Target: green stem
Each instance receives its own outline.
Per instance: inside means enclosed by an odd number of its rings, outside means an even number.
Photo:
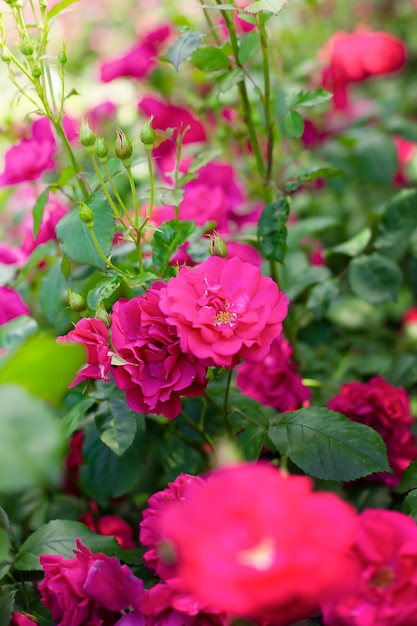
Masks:
[[[107,178],[115,197],[119,205],[121,211],[125,214],[128,219],[130,224],[133,226],[133,222],[127,208],[124,203],[115,185],[111,174],[108,168],[107,163],[103,163],[103,167],[105,171]]]
[[[219,36],[211,19],[209,12],[204,6],[204,0],[200,0],[200,4],[201,4],[206,21],[210,29],[214,39],[217,45],[219,46],[221,45],[221,41]]]
[[[102,250],[98,241],[93,227],[88,227],[88,229],[95,247],[99,255],[104,262],[107,267],[114,270],[118,273],[121,274],[127,278],[132,278],[132,274],[131,274],[120,269],[113,265],[113,264],[105,255]]]
[[[181,413],[181,417],[186,421],[188,425],[196,431],[205,441],[210,447],[213,451],[214,447],[214,443],[210,436],[202,429],[196,424],[193,421],[186,413],[182,412]]]
[[[265,193],[267,201],[271,201],[271,183],[273,159],[274,139],[274,124],[271,113],[271,93],[270,70],[270,63],[266,29],[264,24],[257,13],[257,21],[260,35],[260,39],[263,63],[264,90],[263,99],[263,103],[267,135],[267,143],[266,166],[265,178],[264,183]]]
[[[139,231],[139,209],[137,192],[135,183],[132,174],[130,166],[125,164],[124,166],[126,170],[130,186],[132,197],[134,213],[134,227]]]
[[[151,151],[147,150],[147,159],[149,176],[150,186],[150,192],[149,207],[146,216],[148,220],[151,216],[155,199],[155,180],[154,176],[153,163]]]
[[[120,212],[116,206],[107,188],[107,186],[101,173],[94,154],[89,153],[91,158],[92,163],[97,176],[99,180],[100,185],[104,192],[111,208],[113,213],[113,218],[119,218]]]
[[[223,415],[226,427],[227,432],[230,439],[232,440],[234,439],[234,435],[230,419],[228,403],[229,399],[230,389],[233,372],[233,369],[228,372],[224,397],[223,406]]]

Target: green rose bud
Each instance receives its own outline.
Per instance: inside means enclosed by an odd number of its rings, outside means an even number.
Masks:
[[[95,154],[102,163],[106,162],[107,161],[107,157],[109,150],[107,145],[101,137],[96,137],[94,149]]]
[[[9,64],[11,61],[11,57],[7,51],[8,50],[3,50],[1,54],[1,60],[6,63]]]
[[[152,126],[152,121],[154,116],[150,116],[144,125],[140,134],[140,138],[142,142],[145,146],[152,146],[155,142],[156,138],[156,134]]]
[[[33,68],[31,73],[33,78],[38,79],[42,74],[42,72],[40,68],[38,67],[34,67],[36,68]]]
[[[69,304],[72,310],[76,312],[81,312],[85,310],[86,308],[86,303],[85,299],[82,295],[75,292],[70,289],[68,291]]]
[[[61,52],[58,57],[58,60],[61,65],[63,65],[67,63],[67,58],[65,45],[64,44]]]
[[[115,153],[118,158],[127,166],[130,166],[131,158],[133,150],[131,142],[120,128],[116,128]]]
[[[226,258],[227,254],[227,250],[226,246],[224,242],[217,231],[213,231],[212,235],[209,235],[210,239],[209,246],[209,252],[211,256],[218,256],[222,258]]]
[[[94,214],[90,207],[88,207],[85,203],[81,202],[80,204],[79,211],[79,215],[82,222],[86,224],[87,228],[91,229],[94,225]]]
[[[82,145],[87,148],[89,152],[94,152],[94,147],[96,140],[96,136],[89,126],[88,123],[82,120],[79,133],[79,140]]]
[[[95,314],[95,318],[98,319],[104,323],[107,328],[111,328],[111,318],[101,302],[99,302],[96,309]]]
[[[33,55],[34,49],[32,44],[27,40],[26,40],[21,43],[21,44],[20,48],[23,55],[28,57]]]

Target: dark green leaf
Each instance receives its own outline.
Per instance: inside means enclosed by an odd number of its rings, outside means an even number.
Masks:
[[[13,590],[4,592],[0,596],[0,626],[9,626],[11,621],[13,611],[15,603],[16,590]]]
[[[417,460],[412,461],[405,470],[400,483],[395,490],[398,493],[405,493],[413,489],[417,489]]]
[[[289,111],[284,118],[284,125],[287,135],[294,138],[299,138],[303,135],[304,129],[304,121],[302,117],[298,112],[294,111]]]
[[[324,230],[337,226],[339,222],[335,217],[326,217],[317,217],[302,219],[295,223],[288,225],[288,241],[289,245],[294,245],[305,236],[317,234]]]
[[[9,570],[12,564],[11,550],[9,534],[5,529],[0,527],[0,581]]]
[[[73,433],[77,431],[82,423],[85,419],[87,413],[91,407],[95,404],[95,399],[86,397],[72,407],[70,411],[63,417],[62,422],[63,427],[67,438],[69,438]]]
[[[169,48],[166,56],[168,61],[172,63],[177,71],[184,60],[188,59],[195,50],[199,48],[203,40],[203,35],[196,31],[188,30],[181,35]]]
[[[190,62],[199,69],[205,72],[212,72],[228,68],[230,64],[229,58],[219,49],[213,46],[201,46],[190,55]]]
[[[403,255],[409,245],[411,236],[413,232],[417,227],[417,190],[405,189],[396,194],[387,204],[378,228],[379,232],[374,244],[376,249],[386,256],[398,259]]]
[[[93,289],[89,291],[87,298],[87,304],[90,309],[95,310],[98,304],[104,300],[112,296],[119,288],[123,281],[123,277],[119,275],[113,275],[101,282]]]
[[[346,176],[345,172],[339,168],[335,167],[327,166],[323,166],[321,167],[317,167],[302,174],[293,179],[292,179],[285,183],[285,187],[286,191],[290,192],[294,191],[304,184],[304,183],[319,179],[325,179],[342,177]]]
[[[302,91],[293,96],[286,99],[286,103],[289,109],[297,108],[298,106],[302,106],[309,107],[318,105],[329,101],[334,95],[322,88],[320,88],[313,91],[305,92]]]
[[[111,557],[120,553],[120,547],[114,537],[99,535],[90,531],[86,525],[78,522],[66,520],[52,520],[35,531],[21,546],[17,556],[16,568],[23,571],[42,570],[39,559],[42,554],[60,554],[65,559],[73,558],[76,547],[76,538],[81,539],[82,543],[94,553],[103,552]]]
[[[307,302],[307,309],[311,311],[318,320],[324,316],[330,305],[338,295],[339,291],[339,282],[335,279],[329,279],[317,284],[311,290]]]
[[[396,299],[398,291],[402,282],[402,274],[397,264],[393,261],[377,253],[369,255],[364,255],[355,258],[350,262],[348,272],[348,278],[352,291],[357,295],[367,301],[375,304]]]
[[[0,385],[0,405],[2,409],[0,416],[0,492],[7,493],[14,493],[30,487],[56,481],[59,476],[60,464],[63,452],[63,434],[60,425],[51,409],[46,403],[31,395],[23,387],[16,385]]]
[[[274,202],[267,204],[264,208],[258,224],[257,236],[262,256],[266,259],[270,260],[274,260],[282,263],[287,252],[287,242],[286,244],[287,231],[286,224],[289,216],[290,206],[287,196],[281,196]]]
[[[86,224],[81,221],[78,209],[74,209],[67,214],[61,219],[56,228],[57,235],[68,257],[77,263],[90,265],[106,270],[106,265],[96,249]],[[110,252],[113,240],[115,229],[114,220],[109,206],[103,194],[97,193],[87,204],[94,214],[94,231],[101,249],[104,255],[108,256]]]
[[[116,398],[105,404],[107,411],[103,414],[96,415],[96,423],[100,438],[119,458],[122,457],[133,442],[136,432],[137,425],[135,413],[127,406],[125,401]]]
[[[42,278],[39,294],[39,302],[41,306],[42,312],[51,324],[54,324],[57,318],[62,312],[64,297],[67,287],[67,282],[62,272],[61,265],[61,261],[57,260],[49,269],[45,276]]]
[[[404,352],[394,358],[388,371],[384,373],[384,377],[395,386],[401,386],[408,387],[414,385],[417,381],[417,353]]]
[[[413,489],[415,490],[410,491],[406,497],[403,503],[403,507],[402,511],[403,513],[412,517],[417,521],[417,489]]]
[[[45,207],[48,199],[49,193],[49,187],[41,193],[36,202],[32,210],[33,220],[33,238],[35,239],[39,232],[42,223]]]
[[[193,232],[196,224],[192,221],[178,220],[172,220],[163,223],[159,226],[154,235],[152,242],[152,257],[153,263],[157,269],[163,272],[168,265],[170,260],[177,250],[187,239]]]
[[[292,278],[289,283],[285,288],[285,292],[290,301],[294,300],[309,287],[317,283],[321,283],[329,279],[331,275],[330,270],[325,266],[309,266],[297,274],[292,274]],[[286,264],[287,268],[290,262],[290,261],[288,256]]]
[[[387,136],[378,133],[362,132],[354,146],[352,152],[352,156],[358,177],[364,180],[390,187],[397,167],[397,150],[391,138]]]
[[[385,444],[379,434],[371,428],[353,421],[343,415],[324,408],[309,408],[292,412],[272,420],[268,433],[270,438],[280,453],[286,455],[307,474],[326,480],[350,481],[377,472],[391,471],[388,462]]]

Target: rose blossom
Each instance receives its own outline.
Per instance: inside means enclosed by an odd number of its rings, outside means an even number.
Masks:
[[[255,363],[241,363],[237,369],[237,384],[243,393],[260,402],[283,412],[299,408],[311,395],[311,391],[303,385],[302,380],[297,371],[297,366],[291,362],[292,354],[292,349],[288,340],[281,336],[273,340],[268,354],[262,361]]]
[[[110,380],[108,373],[110,369],[111,361],[111,354],[108,347],[108,331],[105,325],[101,320],[94,318],[82,318],[68,334],[57,338],[57,343],[80,343],[84,345],[87,350],[87,365],[82,368],[70,386],[73,387],[84,380],[95,379]]]
[[[410,626],[417,623],[417,526],[413,519],[399,512],[380,509],[368,509],[359,516],[359,526],[354,544],[351,550],[351,558],[357,571],[348,585],[343,585],[337,598],[326,600],[323,605],[324,620],[325,626]]]
[[[32,126],[32,137],[28,139],[22,139],[19,143],[8,150],[5,155],[5,167],[4,171],[0,176],[0,187],[12,185],[26,181],[38,179],[45,170],[53,169],[54,165],[53,156],[56,152],[57,148],[51,128],[50,121],[44,117],[34,122]]]
[[[182,267],[176,277],[170,279],[161,295],[160,309],[166,314],[168,323],[176,326],[183,352],[192,354],[208,366],[223,366],[231,368],[239,362],[241,358],[251,361],[258,361],[264,358],[268,352],[272,341],[282,331],[282,323],[288,311],[288,301],[285,295],[271,278],[262,276],[258,267],[243,262],[238,258],[224,259],[214,255],[193,269]]]
[[[111,331],[113,345],[122,362],[113,369],[114,380],[117,386],[126,392],[126,402],[132,410],[138,412],[162,414],[169,419],[177,417],[182,409],[181,396],[194,397],[202,394],[207,384],[206,367],[190,354],[184,354],[174,327],[170,325],[159,307],[161,295],[165,289],[165,283],[160,281],[153,284],[152,288],[147,291],[145,296],[136,297],[129,300],[120,299],[113,306]]]
[[[182,585],[201,602],[220,611],[267,622],[271,621],[275,626],[286,625],[309,615],[316,610],[322,600],[332,594],[334,589],[350,575],[347,553],[353,542],[357,517],[353,509],[334,494],[313,492],[313,483],[308,477],[290,476],[283,474],[272,465],[245,463],[219,469],[210,474],[202,484],[190,486],[186,492],[184,500],[171,503],[162,514],[160,524],[161,532],[177,555],[176,573]],[[167,580],[168,584],[175,586],[175,580]]]
[[[404,471],[411,462],[417,458],[417,448],[415,438],[410,431],[414,419],[410,414],[410,409],[408,396],[405,390],[394,386],[387,382],[384,378],[378,376],[372,378],[366,383],[355,381],[342,385],[341,392],[329,401],[328,408],[341,413],[353,420],[371,427],[381,434],[387,448],[388,458],[393,474],[387,472],[379,473],[373,476],[393,488],[398,485]]]
[[[64,560],[60,554],[45,554],[40,556],[40,562],[45,574],[38,588],[44,605],[52,611],[52,618],[57,626],[99,626],[103,624],[113,626],[121,616],[120,612],[131,607],[138,612],[143,595],[143,582],[135,577],[127,565],[123,565],[114,557],[109,557],[102,553],[93,553],[77,539],[77,550],[74,550],[75,558]]]
[[[17,611],[13,611],[12,615],[12,619],[9,625],[10,626],[38,626],[38,622],[33,620],[32,617],[26,614]]]
[[[0,299],[1,303],[0,312],[0,326],[20,316],[30,314],[30,310],[23,301],[18,291],[10,287],[4,286],[0,286]]]
[[[202,478],[198,476],[194,476],[182,473],[163,490],[155,493],[148,499],[148,506],[142,513],[142,520],[140,524],[140,543],[149,549],[143,555],[144,561],[149,568],[153,570],[163,580],[168,577],[172,577],[173,572],[173,568],[165,563],[160,557],[158,550],[158,545],[163,538],[158,525],[162,513],[168,504],[171,502],[184,500],[186,491],[189,486],[193,484],[199,484],[203,482]]]

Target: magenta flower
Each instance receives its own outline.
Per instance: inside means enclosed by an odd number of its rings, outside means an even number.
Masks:
[[[260,402],[274,408],[278,411],[283,412],[297,409],[311,397],[311,391],[303,385],[302,380],[297,371],[297,366],[291,362],[292,350],[290,343],[282,335],[273,340],[268,354],[263,360],[256,363],[241,363],[237,369],[237,384],[243,393]]]
[[[76,323],[75,328],[66,335],[57,338],[57,343],[66,343],[70,342],[83,344],[87,350],[87,365],[82,368],[75,379],[69,387],[73,387],[84,380],[95,379],[110,380],[108,373],[110,369],[111,361],[111,353],[108,347],[108,331],[105,325],[101,320],[94,318],[83,318]]]
[[[157,282],[145,295],[126,300],[122,299],[116,302],[113,307],[111,332],[113,345],[122,362],[113,369],[114,379],[118,387],[126,392],[126,400],[129,407],[137,412],[162,414],[169,419],[177,417],[182,409],[181,396],[192,397],[201,395],[206,387],[206,366],[189,354],[184,354],[174,327],[170,325],[159,307],[161,295],[165,290],[165,283]]]
[[[342,585],[337,596],[332,599],[327,599],[323,604],[324,622],[326,626],[410,626],[417,623],[417,527],[413,519],[399,512],[379,509],[368,509],[359,515],[359,528],[350,555],[356,571],[349,584]]]
[[[211,257],[193,269],[182,267],[177,276],[170,279],[161,295],[160,309],[166,314],[168,322],[176,327],[180,339],[182,351],[193,355],[208,366],[224,366],[230,368],[239,363],[242,358],[252,362],[259,361],[267,355],[273,339],[281,333],[283,321],[287,315],[288,301],[285,295],[271,278],[262,276],[258,267],[242,262],[239,258],[225,259],[218,257]]]
[[[90,626],[115,625],[121,616],[121,612],[132,607],[135,611],[139,610],[144,590],[142,581],[135,577],[127,565],[121,565],[117,559],[101,553],[93,553],[77,539],[77,549],[73,551],[76,557],[65,560],[58,554],[45,554],[40,556],[40,562],[44,572],[44,578],[38,586],[44,606],[50,610],[56,626]]]
[[[372,377],[367,383],[355,381],[342,385],[341,392],[328,402],[328,408],[341,413],[355,421],[374,428],[382,437],[387,447],[388,458],[393,474],[387,472],[375,474],[372,479],[380,480],[392,488],[398,485],[407,466],[417,458],[417,449],[416,440],[410,429],[415,419],[411,416],[408,396],[405,389],[396,387],[387,382],[383,377]]]
[[[172,577],[173,569],[162,560],[158,551],[158,545],[163,538],[159,526],[161,514],[169,503],[175,501],[183,501],[186,497],[186,491],[191,485],[203,483],[203,479],[199,477],[186,474],[180,474],[174,481],[170,483],[166,489],[155,493],[148,499],[148,506],[142,513],[143,518],[140,524],[140,543],[148,548],[143,557],[146,564],[152,570],[164,581],[167,577]]]
[[[23,301],[19,293],[15,289],[5,286],[0,286],[0,299],[1,303],[0,312],[0,326],[22,315],[26,315],[30,314],[30,310]]]
[[[17,611],[13,611],[12,615],[12,619],[9,625],[10,626],[38,626],[38,622],[33,620],[32,617],[26,614]]]
[[[29,139],[22,139],[19,144],[15,145],[6,152],[5,159],[5,170],[0,176],[0,187],[12,185],[26,181],[38,179],[45,170],[53,169],[54,165],[53,156],[56,152],[57,148],[54,137],[51,130],[51,124],[47,118],[42,118],[33,122],[32,131],[32,137]]]

